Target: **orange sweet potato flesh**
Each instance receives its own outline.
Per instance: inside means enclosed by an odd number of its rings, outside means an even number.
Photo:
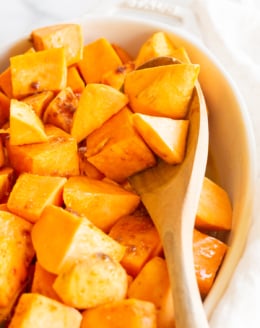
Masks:
[[[37,93],[32,95],[25,98],[23,98],[23,102],[24,102],[30,105],[38,116],[39,116],[41,119],[46,108],[50,102],[54,97],[54,92],[52,91],[42,91],[44,92]]]
[[[109,178],[118,182],[122,182],[134,173],[155,165],[156,161],[155,157],[151,151],[146,145],[134,128],[132,122],[132,112],[126,107],[125,107],[107,121],[98,129],[92,132],[87,138],[87,147],[86,156],[89,162],[94,165],[97,169],[105,174]]]
[[[10,100],[4,93],[0,91],[0,127],[1,127],[8,121],[10,109]]]
[[[11,76],[13,97],[17,98],[21,98],[37,92],[50,90],[51,91],[58,91],[65,87],[67,82],[67,69],[65,55],[65,50],[61,47],[56,49],[50,49],[32,53],[28,53],[11,57],[10,60]]]
[[[76,140],[64,131],[52,125],[45,125],[45,131],[48,137],[48,141],[43,143],[15,146],[11,145],[7,142],[7,151],[11,166],[19,173],[26,172],[42,175],[61,176],[65,176],[65,177],[79,174],[79,164]]]
[[[66,206],[76,212],[85,216],[99,228],[107,232],[120,217],[130,214],[136,209],[140,202],[140,197],[134,193],[127,191],[118,185],[81,176],[82,177],[70,177],[64,186],[63,198]]]
[[[85,84],[79,73],[78,69],[74,66],[70,66],[69,68],[68,66],[67,79],[67,86],[68,86],[76,93],[80,93],[84,90],[85,86]]]
[[[219,240],[206,234],[202,233],[195,229],[194,228],[193,243],[193,249],[194,261],[196,276],[200,292],[203,298],[208,294],[213,284],[218,270],[223,260],[228,248],[226,244]]]
[[[6,201],[7,197],[8,199],[9,194],[12,189],[14,181],[14,172],[13,168],[9,167],[4,167],[0,169],[0,202]]]
[[[61,206],[63,203],[62,193],[63,191],[63,187],[67,180],[65,177],[42,176],[28,173],[23,173],[17,179],[8,199],[7,204],[8,209],[12,212],[24,218],[33,223],[37,221],[40,217],[45,207],[51,204]]]
[[[113,302],[98,306],[98,307],[84,311],[82,321],[81,328],[112,328],[110,327],[125,328],[126,326],[129,328],[157,328],[156,319],[156,310],[154,304],[146,301],[142,301],[137,299],[126,299],[118,302]]]
[[[151,257],[155,255],[155,250],[159,249],[160,239],[157,231],[151,220],[148,216],[131,215],[129,216],[125,216],[118,220],[112,228],[109,233],[111,237],[119,242],[127,248],[126,252],[121,262],[128,274],[135,277],[140,271],[145,264]]]

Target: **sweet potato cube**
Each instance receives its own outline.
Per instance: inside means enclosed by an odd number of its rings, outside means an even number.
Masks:
[[[7,199],[11,190],[13,186],[14,176],[14,172],[13,168],[9,167],[4,167],[0,169],[0,199],[1,203],[2,201]]]
[[[24,97],[34,93],[48,90],[53,91],[58,91],[66,86],[67,78],[67,69],[65,57],[65,52],[64,48],[60,48],[56,49],[50,49],[37,52],[18,55],[10,58],[10,62],[12,86],[13,96],[16,98]]]
[[[109,328],[113,327],[122,328],[157,328],[156,319],[156,310],[154,304],[150,302],[133,299],[126,299],[121,301],[116,302],[112,302],[87,310],[82,313],[83,317],[81,328]]]
[[[53,284],[57,276],[57,275],[51,273],[47,271],[40,265],[38,261],[35,264],[35,266],[32,283],[31,288],[31,292],[33,293],[37,293],[45,296],[58,301],[62,301],[61,300],[53,288]]]
[[[19,176],[14,185],[7,202],[8,209],[15,214],[20,216],[24,218],[33,223],[37,221],[40,217],[45,207],[52,204],[54,205],[61,206],[63,203],[63,199],[62,195],[63,191],[63,187],[67,179],[64,177],[42,176],[28,173],[24,173]]]
[[[0,75],[0,88],[3,92],[8,98],[12,98],[12,89],[11,72],[10,67],[7,67]]]
[[[194,85],[198,75],[200,67],[196,64],[175,64],[171,65],[158,66],[139,70],[135,70],[127,74],[125,78],[124,91],[128,95],[130,106],[134,112],[137,112],[150,115],[170,117],[174,119],[184,119],[187,113],[189,103],[193,93]]]
[[[216,274],[219,269],[227,250],[227,245],[221,241],[213,237],[198,231],[199,230],[194,229],[193,242],[193,247],[194,261],[196,276],[200,292],[203,298],[207,295],[213,285]]]
[[[77,151],[77,144],[75,139],[61,129],[51,125],[45,125],[45,131],[48,137],[48,141],[46,142],[35,144],[14,146],[7,142],[7,150],[9,159],[12,167],[19,173],[25,172],[42,175],[65,176],[79,175],[79,163]]]
[[[13,299],[25,286],[30,264],[35,254],[31,240],[31,232],[32,224],[9,212],[1,210],[0,213],[0,282],[1,280],[0,289],[0,310],[8,306]]]
[[[6,160],[7,162],[4,146],[3,141],[0,137],[0,168],[1,168],[6,164]]]
[[[106,234],[95,226],[86,218],[75,214],[54,205],[51,205],[45,208],[40,219],[35,224],[32,231],[32,239],[38,260],[41,266],[46,270],[52,273],[58,274],[64,271],[75,262],[85,258],[91,254],[97,252],[105,253],[115,260],[120,262],[125,252],[125,247]],[[52,235],[52,239],[48,237]]]
[[[164,56],[172,56],[175,48],[172,42],[169,38],[165,32],[159,31],[160,32],[156,32],[149,37],[143,44],[140,49],[135,60],[136,66],[139,66],[143,64],[147,61],[155,57]]]
[[[31,106],[37,115],[37,117],[38,115],[41,119],[46,108],[50,102],[54,97],[54,92],[52,91],[42,91],[44,92],[37,93],[27,97],[22,99],[22,101]]]
[[[70,87],[66,87],[59,92],[54,99],[50,102],[45,111],[43,117],[43,121],[45,124],[48,123],[56,126],[60,128],[69,133],[71,129],[73,116],[76,109],[78,105],[78,97],[74,93]]]
[[[82,316],[79,311],[71,307],[65,305],[57,301],[42,295],[35,293],[25,293],[22,294],[16,307],[14,314],[8,327],[11,328],[39,328],[44,327],[67,328],[80,328],[81,324]]]
[[[100,253],[93,253],[82,261],[78,261],[73,264],[69,268],[58,275],[53,285],[53,287],[62,300],[64,304],[80,309],[86,309],[110,302],[119,301],[125,298],[126,296],[128,284],[128,280],[126,272],[120,264],[120,263],[111,259],[108,255]]]
[[[82,59],[83,53],[83,35],[82,28],[80,24],[57,24],[59,25],[54,25],[40,28],[33,30],[31,34],[33,44],[36,50],[44,50],[52,48],[65,48],[66,61],[68,66],[76,63]]]
[[[137,113],[133,114],[133,122],[134,126],[154,153],[165,161],[171,164],[178,164],[182,162],[185,156],[186,144],[189,122],[188,120],[175,120],[170,118],[164,117],[159,117]]]
[[[125,269],[126,269],[127,273],[135,277],[140,271],[145,264],[154,254],[156,249],[159,249],[160,241],[159,235],[152,221],[148,216],[143,216],[131,215],[129,216],[125,216],[119,219],[112,228],[109,233],[111,237],[126,247],[126,252],[121,262]]]
[[[71,131],[71,135],[76,138],[78,142],[82,141],[85,138],[92,132],[96,129],[100,127],[103,123],[125,106],[128,102],[128,98],[126,95],[110,86],[102,84],[93,83],[89,83],[86,87],[82,93],[80,98],[78,107],[74,115],[73,120]]]
[[[208,178],[204,177],[203,185],[200,197],[199,204],[196,216],[195,225],[198,229],[209,230],[230,230],[232,226],[232,207],[230,199],[227,192],[220,186]]]
[[[79,152],[78,150],[79,156],[79,163],[80,175],[86,176],[90,178],[100,180],[104,178],[104,174],[98,170],[95,166],[90,163],[85,156],[86,148],[86,147],[82,146],[84,147],[79,147]]]
[[[118,182],[121,182],[133,174],[144,169],[154,166],[156,163],[156,159],[152,152],[144,142],[133,126],[132,119],[132,112],[126,107],[112,117],[107,121],[98,129],[88,136],[87,141],[87,147],[86,156],[89,162],[95,166],[109,178]]]
[[[132,71],[135,67],[134,62],[129,62],[127,63],[117,67],[116,69],[109,71],[103,74],[102,80],[101,82],[108,85],[112,86],[114,88],[119,90],[122,89],[124,82],[126,74]]]
[[[97,83],[101,82],[102,77],[105,72],[115,69],[120,65],[122,65],[122,62],[118,55],[108,40],[104,38],[100,38],[86,45],[83,50],[83,59],[77,63],[81,74],[86,84],[87,83]]]
[[[0,127],[1,127],[7,122],[9,118],[10,108],[10,100],[4,93],[0,91]]]
[[[140,202],[140,197],[135,193],[127,191],[118,185],[81,176],[82,177],[73,177],[69,178],[64,187],[63,199],[66,207],[76,212],[85,216],[99,228],[106,232],[110,229],[115,222],[121,217],[132,213],[136,209]]]
[[[133,60],[132,56],[128,53],[128,51],[118,44],[114,43],[112,43],[112,46],[113,48],[116,52],[121,60],[123,64],[125,64]]]
[[[68,66],[67,79],[67,86],[68,86],[76,93],[80,93],[84,90],[85,86],[85,84],[79,73],[78,69],[74,66],[70,66],[69,68]]]
[[[146,263],[145,265],[131,284],[128,290],[128,297],[142,300],[152,302],[156,306],[157,312],[157,326],[163,328],[170,327],[174,327],[175,322],[174,315],[173,300],[169,278],[168,273],[166,262],[163,258],[156,256]]]
[[[10,145],[20,145],[31,144],[35,143],[44,142],[48,139],[44,129],[44,125],[31,106],[21,101],[12,98],[10,106]]]

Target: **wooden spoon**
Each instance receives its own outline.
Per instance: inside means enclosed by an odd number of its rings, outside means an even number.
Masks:
[[[193,231],[196,212],[198,205],[203,179],[205,174],[208,151],[208,123],[206,105],[199,83],[195,86],[193,97],[190,105],[189,116],[190,123],[187,144],[186,155],[184,161],[178,165],[169,165],[162,161],[156,166],[133,176],[130,179],[131,184],[140,196],[154,223],[157,228],[161,238],[168,267],[173,296],[174,304],[175,319],[177,328],[202,328],[209,327],[199,292],[194,268],[193,253]],[[177,61],[170,57],[159,57],[141,66],[139,69],[163,65],[173,64]]]

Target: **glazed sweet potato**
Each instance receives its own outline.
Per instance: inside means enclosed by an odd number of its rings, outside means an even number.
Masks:
[[[115,69],[123,63],[120,58],[110,43],[106,38],[100,38],[84,46],[83,53],[83,59],[77,63],[77,65],[83,78],[86,83],[99,83],[102,79],[103,74],[111,70]]]
[[[0,91],[0,127],[1,127],[7,122],[9,118],[10,106],[10,100],[4,93]]]
[[[14,298],[25,287],[28,278],[29,268],[30,265],[35,253],[31,240],[31,232],[32,224],[19,217],[6,211],[1,210],[0,213],[0,273],[0,314],[4,308],[9,307],[9,303],[12,303]]]
[[[124,108],[107,121],[98,129],[91,133],[88,137],[86,142],[87,146],[86,156],[89,162],[94,165],[97,169],[105,174],[109,178],[118,182],[122,182],[131,175],[137,172],[152,166],[156,165],[156,160],[154,155],[134,128],[132,122],[132,114],[128,107]]]
[[[64,48],[59,48],[55,49],[50,49],[32,53],[28,53],[14,56],[10,58],[11,77],[13,97],[17,98],[21,98],[37,92],[50,90],[51,91],[58,91],[65,87],[67,82],[67,69]]]
[[[186,144],[189,122],[188,120],[174,120],[170,118],[164,117],[160,117],[148,115],[137,113],[133,114],[133,122],[134,126],[143,138],[147,144],[155,154],[165,161],[171,164],[178,164],[182,162],[185,156]]]
[[[64,131],[52,125],[45,125],[45,131],[48,137],[47,142],[24,145],[11,145],[7,141],[7,151],[10,164],[19,174],[25,172],[42,175],[63,176],[71,176],[79,174],[79,163],[76,140]]]
[[[100,181],[81,176],[83,177],[70,177],[64,186],[63,198],[66,207],[76,212],[85,216],[99,228],[108,233],[109,230],[118,219],[123,216],[131,213],[136,209],[140,202],[140,197],[135,193],[127,191],[118,185],[109,183],[104,181]]]
[[[38,143],[42,142],[46,142],[48,139],[47,135],[46,135],[43,123],[32,108],[31,106],[21,101],[15,99],[11,99],[10,108],[10,116],[9,120],[10,124],[10,145],[22,145]]]
[[[125,78],[124,89],[129,98],[129,102],[131,109],[135,112],[137,112],[150,115],[170,117],[174,119],[184,119],[188,111],[188,107],[193,91],[194,85],[200,69],[199,65],[193,64],[174,64],[170,65],[158,66],[139,70],[135,70],[127,74]]]
[[[11,73],[10,67],[7,67],[0,75],[0,88],[6,96],[10,99],[11,99],[13,94],[12,91]]]
[[[83,91],[81,95],[77,109],[73,117],[73,119],[71,131],[71,135],[79,142],[85,138],[92,132],[98,128],[102,126],[102,124],[115,114],[121,109],[128,103],[128,97],[121,92],[107,85],[95,83],[89,83]]]
[[[83,312],[83,318],[81,328],[109,328],[113,327],[122,328],[157,328],[156,317],[156,310],[154,304],[146,301],[142,301],[137,299],[126,299],[121,301],[108,303]]]
[[[108,255],[101,253],[95,253],[91,254],[83,260],[73,263],[68,269],[61,272],[57,277],[53,285],[53,287],[64,303],[78,309],[86,309],[95,307],[99,305],[122,300],[126,297],[128,282],[126,271],[122,267],[119,262],[112,260]]]
[[[85,87],[85,84],[79,73],[78,69],[74,66],[70,66],[69,68],[68,66],[67,79],[67,86],[71,88],[72,89],[74,93],[82,93]]]
[[[20,298],[11,321],[8,327],[11,328],[23,327],[30,328],[52,327],[63,328],[80,328],[82,317],[79,311],[71,307],[69,307],[57,301],[42,295],[35,293],[23,293]]]
[[[150,218],[147,216],[130,215],[132,216],[125,216],[118,220],[109,232],[109,236],[111,237],[126,247],[126,252],[121,262],[121,263],[126,270],[128,274],[135,277],[140,271],[147,261],[152,257],[158,254],[155,254],[160,251],[160,239],[157,231]]]
[[[54,97],[54,92],[52,91],[42,91],[44,92],[37,93],[27,97],[23,98],[23,102],[24,102],[31,106],[37,115],[38,117],[42,118],[44,112],[46,108],[50,102]]]
[[[12,167],[4,167],[0,169],[0,202],[6,201],[7,197],[8,198],[13,186],[14,180],[14,171]]]
[[[65,49],[66,61],[67,65],[69,66],[76,63],[82,59],[83,53],[83,36],[82,29],[80,24],[60,24],[39,28],[32,31],[31,36],[34,48],[38,51],[43,50],[54,48],[59,48],[63,47]]]
[[[67,179],[64,177],[42,176],[28,173],[24,173],[19,176],[14,185],[7,202],[7,206],[10,211],[24,218],[33,223],[37,221],[40,217],[45,207],[52,204],[58,206],[62,206],[63,202],[62,194],[64,185],[66,183]]]
[[[53,205],[50,205],[45,208],[40,219],[34,224],[32,231],[32,239],[34,248],[36,252],[37,258],[41,266],[46,270],[54,274],[58,274],[64,271],[72,265],[76,261],[82,260],[91,254],[97,252],[105,253],[116,261],[120,261],[124,255],[125,251],[125,247],[117,242],[95,226],[86,218],[75,214]],[[52,235],[52,239],[48,237]]]

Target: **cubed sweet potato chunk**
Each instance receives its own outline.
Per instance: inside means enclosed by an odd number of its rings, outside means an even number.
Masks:
[[[106,234],[95,226],[86,218],[75,214],[54,205],[51,205],[45,208],[40,219],[35,224],[32,231],[32,239],[34,247],[36,251],[37,258],[41,266],[48,271],[55,274],[58,274],[70,267],[74,262],[85,258],[95,252],[105,253],[115,260],[120,261],[124,255],[125,251],[125,247]],[[52,239],[48,237],[52,235]]]
[[[130,214],[136,209],[140,202],[140,197],[135,193],[127,191],[118,185],[81,176],[81,177],[70,177],[64,186],[63,198],[66,206],[76,212],[85,216],[99,228],[107,232],[120,217]]]
[[[83,76],[85,83],[99,83],[102,79],[103,74],[111,70],[116,69],[122,62],[118,55],[108,40],[104,38],[100,38],[84,46],[83,53],[83,59],[77,63],[81,74]]]
[[[98,306],[92,309],[87,310],[83,312],[83,318],[81,328],[109,328],[113,327],[122,328],[157,328],[156,317],[156,310],[154,304],[150,302],[133,299],[126,299],[121,301],[108,303],[103,305]]]
[[[7,151],[11,166],[19,173],[25,172],[42,175],[63,176],[71,176],[79,174],[79,163],[77,149],[77,141],[64,131],[52,125],[45,125],[45,131],[48,137],[47,142],[35,144],[14,146],[7,142]]]
[[[1,202],[5,201],[8,197],[10,192],[12,189],[14,181],[14,172],[13,168],[9,167],[4,167],[0,169],[0,202]]]
[[[10,100],[4,93],[0,91],[0,127],[1,127],[7,122],[9,118],[10,108]]]
[[[86,156],[89,162],[95,166],[109,178],[118,182],[122,182],[134,173],[155,165],[156,161],[155,157],[151,151],[144,142],[133,126],[132,119],[132,112],[126,107],[120,111],[103,124],[100,128],[91,133],[87,138],[87,147]]]
[[[23,102],[24,102],[31,106],[37,115],[37,117],[38,115],[41,119],[46,108],[50,102],[54,97],[54,92],[52,91],[42,91],[44,92],[37,93],[27,97],[23,98]]]
[[[127,50],[118,44],[114,43],[112,43],[112,46],[113,48],[116,52],[121,60],[123,64],[125,64],[131,61],[133,61],[133,58]]]
[[[10,67],[7,67],[0,75],[0,88],[3,92],[8,98],[12,98],[12,87],[11,76],[11,72]]]
[[[123,300],[126,296],[128,281],[126,272],[120,264],[120,263],[111,259],[108,255],[101,253],[94,253],[82,260],[75,262],[66,270],[61,272],[57,277],[53,285],[53,287],[64,303],[79,309],[86,309],[110,302]]]
[[[170,65],[158,66],[150,68],[135,70],[127,74],[125,78],[124,91],[128,96],[131,109],[135,112],[137,112],[150,115],[170,117],[174,119],[181,119],[185,118],[188,110],[188,106],[191,98],[200,67],[196,64],[174,64]]]
[[[53,91],[58,91],[66,86],[67,78],[67,69],[64,48],[59,48],[55,49],[50,49],[32,53],[28,53],[14,56],[10,58],[11,77],[13,96],[16,98],[24,97],[34,93],[48,90]]]
[[[232,226],[232,207],[230,199],[228,193],[220,186],[208,178],[206,176],[204,179],[201,193],[197,212],[196,216],[195,225],[198,229],[209,230],[230,230]]]
[[[131,284],[128,290],[128,297],[142,300],[152,302],[156,306],[157,312],[157,326],[161,328],[174,327],[175,322],[174,317],[174,313],[173,300],[169,278],[166,261],[160,257],[156,256],[149,261],[148,261]]]
[[[193,249],[195,270],[199,288],[201,294],[203,298],[207,295],[211,288],[213,284],[214,280],[228,248],[226,244],[219,240],[213,237],[206,234],[202,233],[195,229],[194,228],[193,243]]]
[[[83,35],[82,28],[80,24],[56,24],[58,25],[53,25],[36,29],[32,31],[31,35],[34,46],[36,50],[44,50],[52,48],[59,48],[63,47],[65,49],[66,61],[68,66],[76,63],[82,59],[83,53]]]
[[[81,141],[85,138],[92,132],[96,129],[100,127],[103,123],[125,106],[128,102],[128,98],[126,95],[110,86],[102,84],[94,83],[89,83],[83,91],[81,95],[77,109],[74,115],[73,120],[71,131],[71,135],[76,138],[79,143]]]
[[[160,249],[160,240],[159,235],[151,219],[147,216],[142,216],[133,215],[129,216],[125,216],[119,219],[112,228],[109,233],[111,237],[126,247],[126,252],[121,262],[124,267],[127,271],[127,273],[135,277],[140,271],[145,264],[151,257],[155,255],[155,251]]]
[[[33,223],[37,221],[40,217],[45,207],[52,204],[54,205],[61,206],[63,203],[63,199],[62,195],[63,191],[63,187],[67,179],[64,177],[42,176],[34,174],[26,173],[22,173],[17,179],[8,199],[7,204],[9,210],[14,213],[24,218]]]
[[[182,162],[184,158],[186,149],[186,143],[188,131],[189,121],[187,120],[175,120],[170,118],[154,116],[137,113],[133,114],[133,122],[135,127],[147,144],[153,151],[155,154],[165,161],[171,164],[178,164]]]
[[[70,66],[69,68],[68,66],[67,79],[67,86],[68,86],[76,93],[80,93],[84,90],[85,86],[85,84],[79,73],[78,69],[74,66]]]
[[[135,67],[135,66],[134,62],[128,62],[124,64],[119,66],[116,69],[112,70],[111,70],[103,74],[101,82],[108,85],[112,86],[114,88],[119,90],[123,88],[124,81],[127,73],[132,71]]]
[[[61,300],[53,288],[53,284],[57,276],[57,275],[51,273],[47,271],[40,265],[38,261],[35,264],[35,268],[34,270],[31,288],[30,292],[40,294],[60,302]]]
[[[32,225],[25,220],[9,212],[1,210],[0,213],[0,276],[1,285],[0,283],[0,309],[10,306],[9,303],[13,302],[13,298],[24,288],[28,277],[29,267],[34,256],[35,252],[31,240],[31,231]]]
[[[42,295],[35,293],[23,293],[20,298],[11,321],[8,327],[11,328],[39,328],[44,327],[67,328],[80,328],[82,317],[79,311],[71,307],[65,305],[57,301]]]

